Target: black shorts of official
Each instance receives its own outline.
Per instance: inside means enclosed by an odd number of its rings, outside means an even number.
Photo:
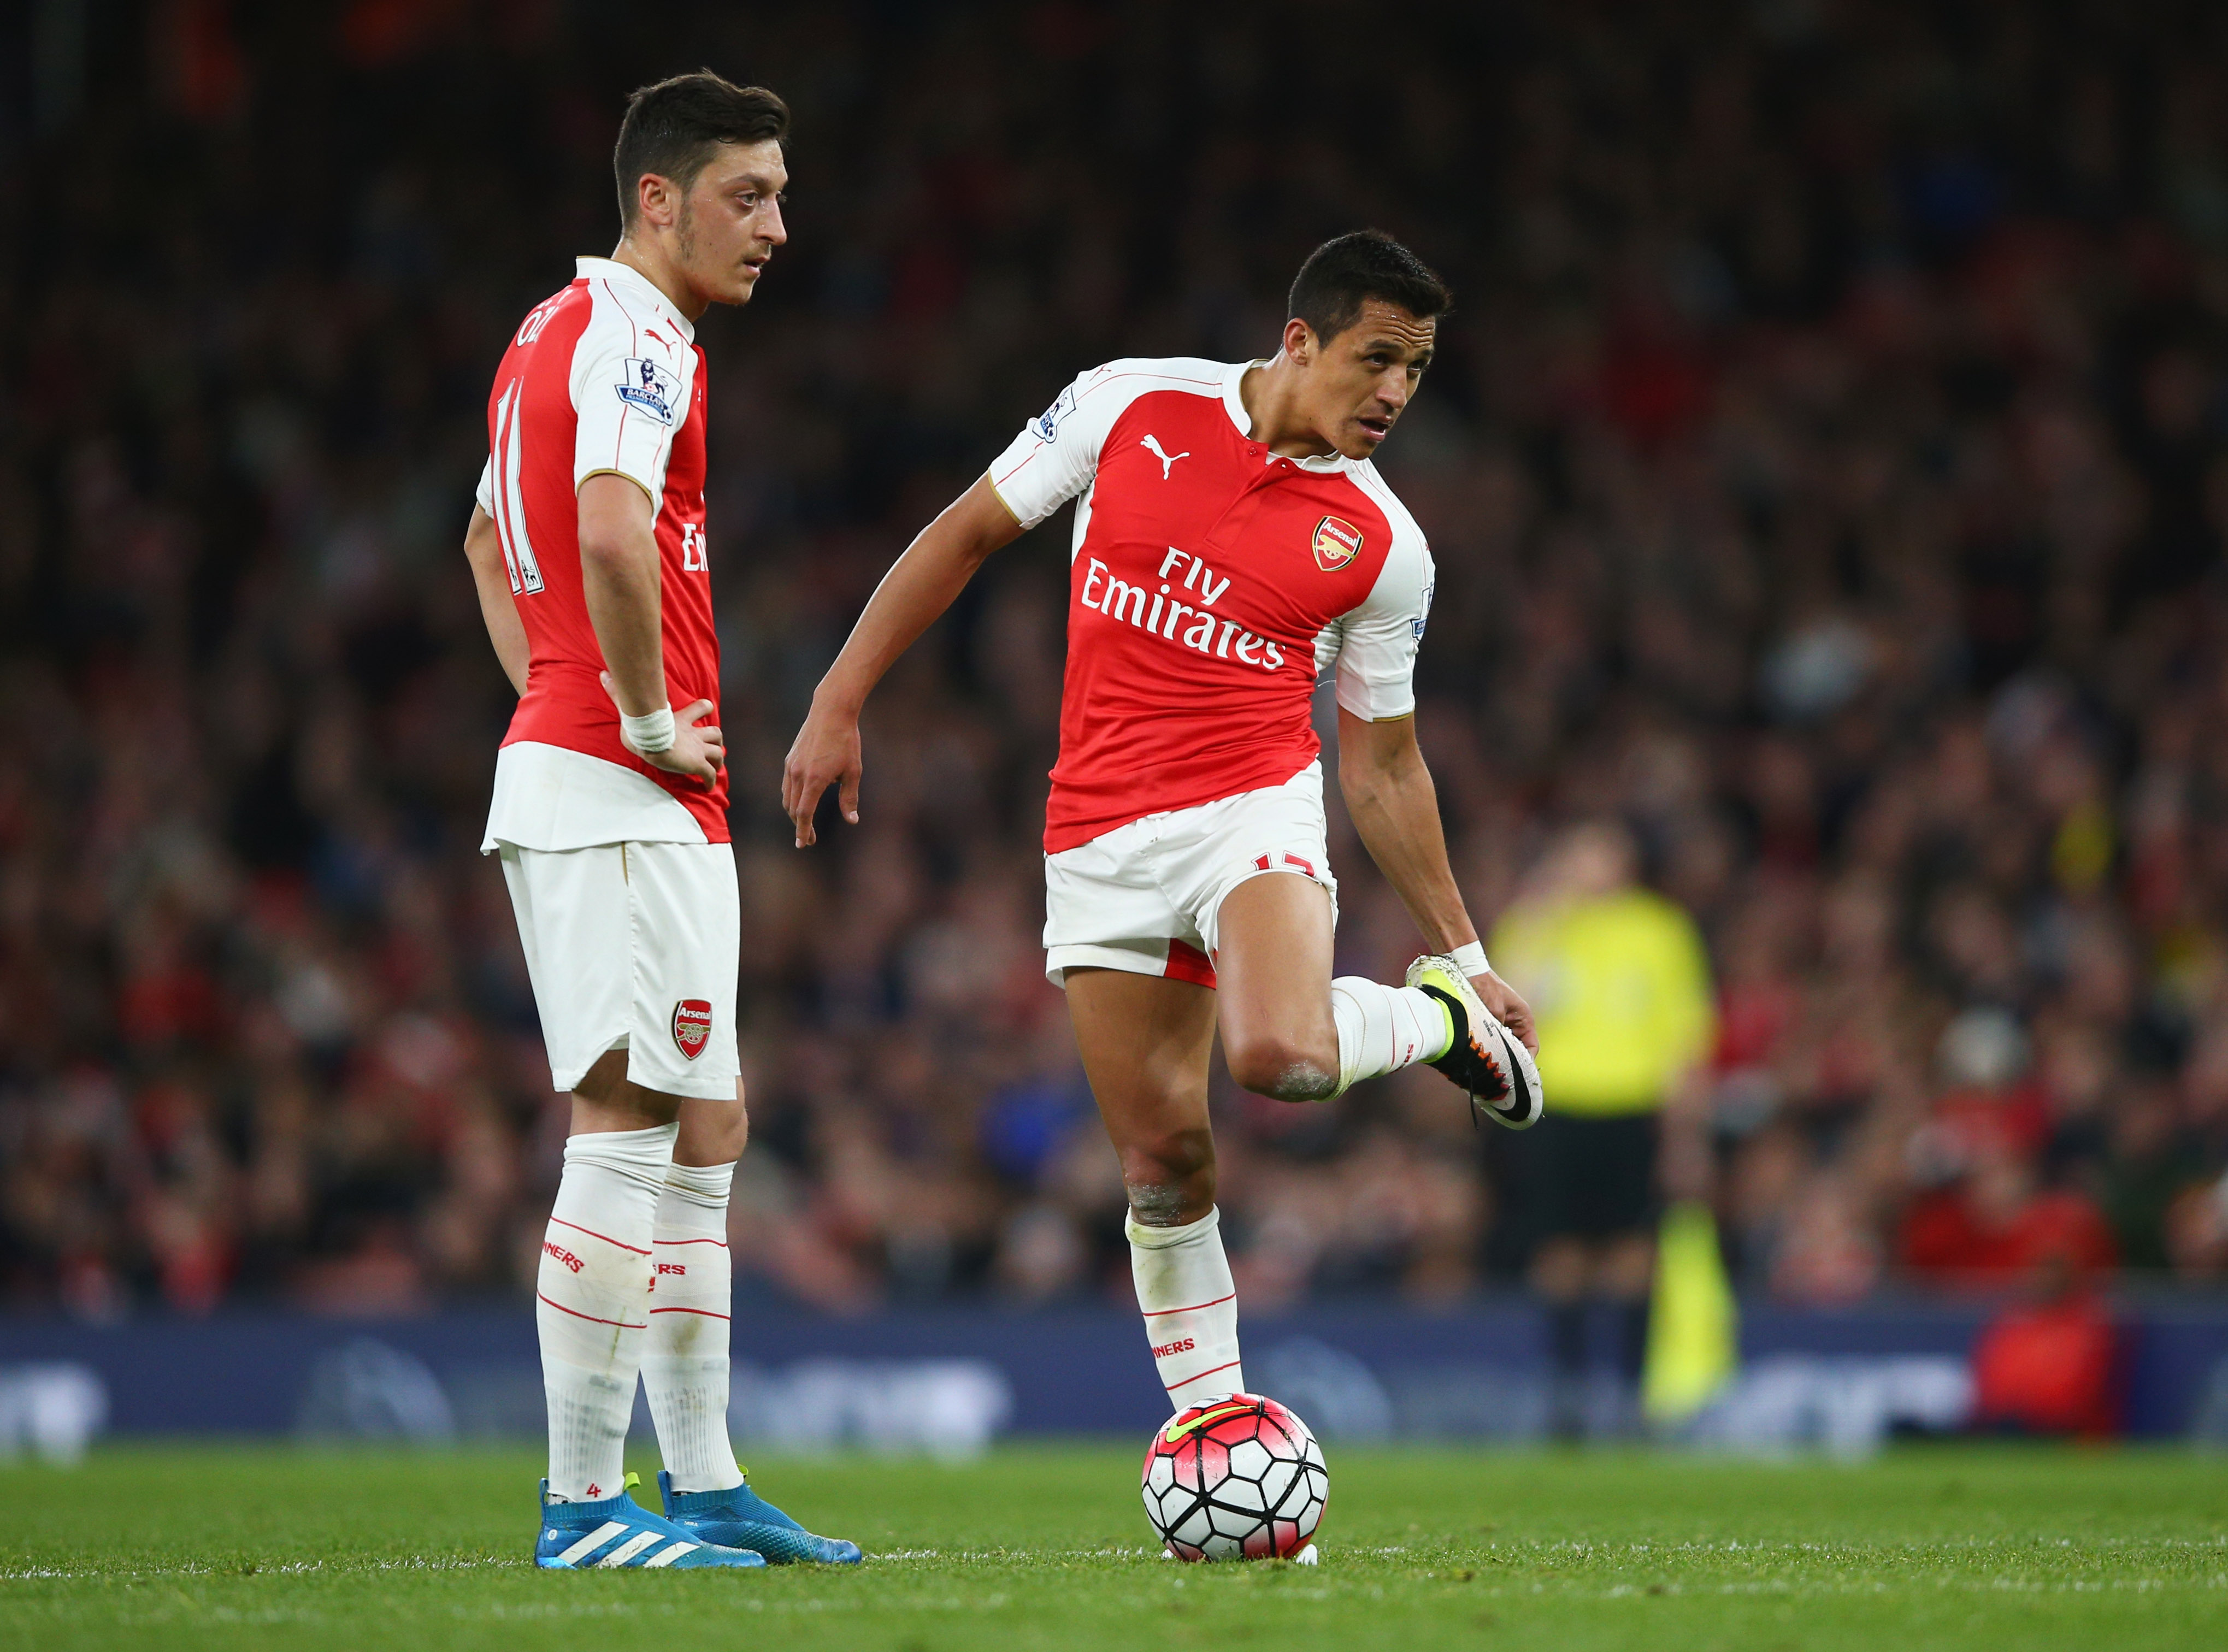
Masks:
[[[1510,1138],[1511,1145],[1521,1144],[1504,1190],[1521,1213],[1522,1226],[1533,1246],[1556,1237],[1597,1240],[1655,1229],[1661,1209],[1657,1183],[1659,1114],[1655,1111],[1597,1117],[1556,1113],[1551,1109],[1533,1129]]]

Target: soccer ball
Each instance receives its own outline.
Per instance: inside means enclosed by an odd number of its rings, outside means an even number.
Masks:
[[[1177,1413],[1152,1437],[1143,1462],[1143,1497],[1149,1520],[1174,1557],[1186,1561],[1299,1557],[1317,1528],[1328,1499],[1328,1475],[1322,1451],[1305,1423],[1274,1399],[1242,1393]]]

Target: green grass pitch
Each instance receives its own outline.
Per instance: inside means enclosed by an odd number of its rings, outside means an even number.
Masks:
[[[862,1569],[543,1574],[528,1563],[536,1458],[525,1451],[319,1452],[282,1447],[109,1448],[74,1470],[0,1467],[0,1647],[263,1648],[842,1649],[848,1652],[984,1652],[984,1649],[1355,1648],[1394,1652],[1443,1648],[1674,1649],[2189,1649],[2228,1647],[2228,1461],[2174,1453],[1920,1447],[1862,1466],[1739,1463],[1666,1455],[1330,1449],[1333,1489],[1321,1566],[1180,1566],[1156,1558],[1136,1495],[1136,1450],[1094,1444],[1007,1450],[965,1466],[853,1457],[759,1463],[756,1483],[819,1529],[857,1537],[871,1556]]]

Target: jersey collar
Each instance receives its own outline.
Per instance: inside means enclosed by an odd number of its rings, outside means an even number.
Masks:
[[[1252,439],[1252,417],[1244,406],[1240,388],[1244,376],[1250,369],[1269,366],[1265,359],[1232,364],[1226,368],[1222,381],[1222,398],[1226,411],[1240,436]],[[1328,455],[1303,458],[1289,461],[1302,470],[1323,473],[1341,473],[1355,468],[1359,463],[1335,451]]]
[[[576,278],[602,280],[622,291],[626,298],[646,303],[676,327],[685,341],[694,343],[694,327],[653,283],[633,267],[608,258],[582,255],[576,257]]]

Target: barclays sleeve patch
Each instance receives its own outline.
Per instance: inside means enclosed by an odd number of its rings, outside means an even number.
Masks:
[[[1422,588],[1418,609],[1411,622],[1413,640],[1419,645],[1424,637],[1435,591],[1435,580],[1425,583]]]
[[[625,376],[615,388],[620,400],[643,412],[669,427],[676,422],[680,403],[680,385],[674,373],[658,362],[646,358],[628,358],[624,363]]]

